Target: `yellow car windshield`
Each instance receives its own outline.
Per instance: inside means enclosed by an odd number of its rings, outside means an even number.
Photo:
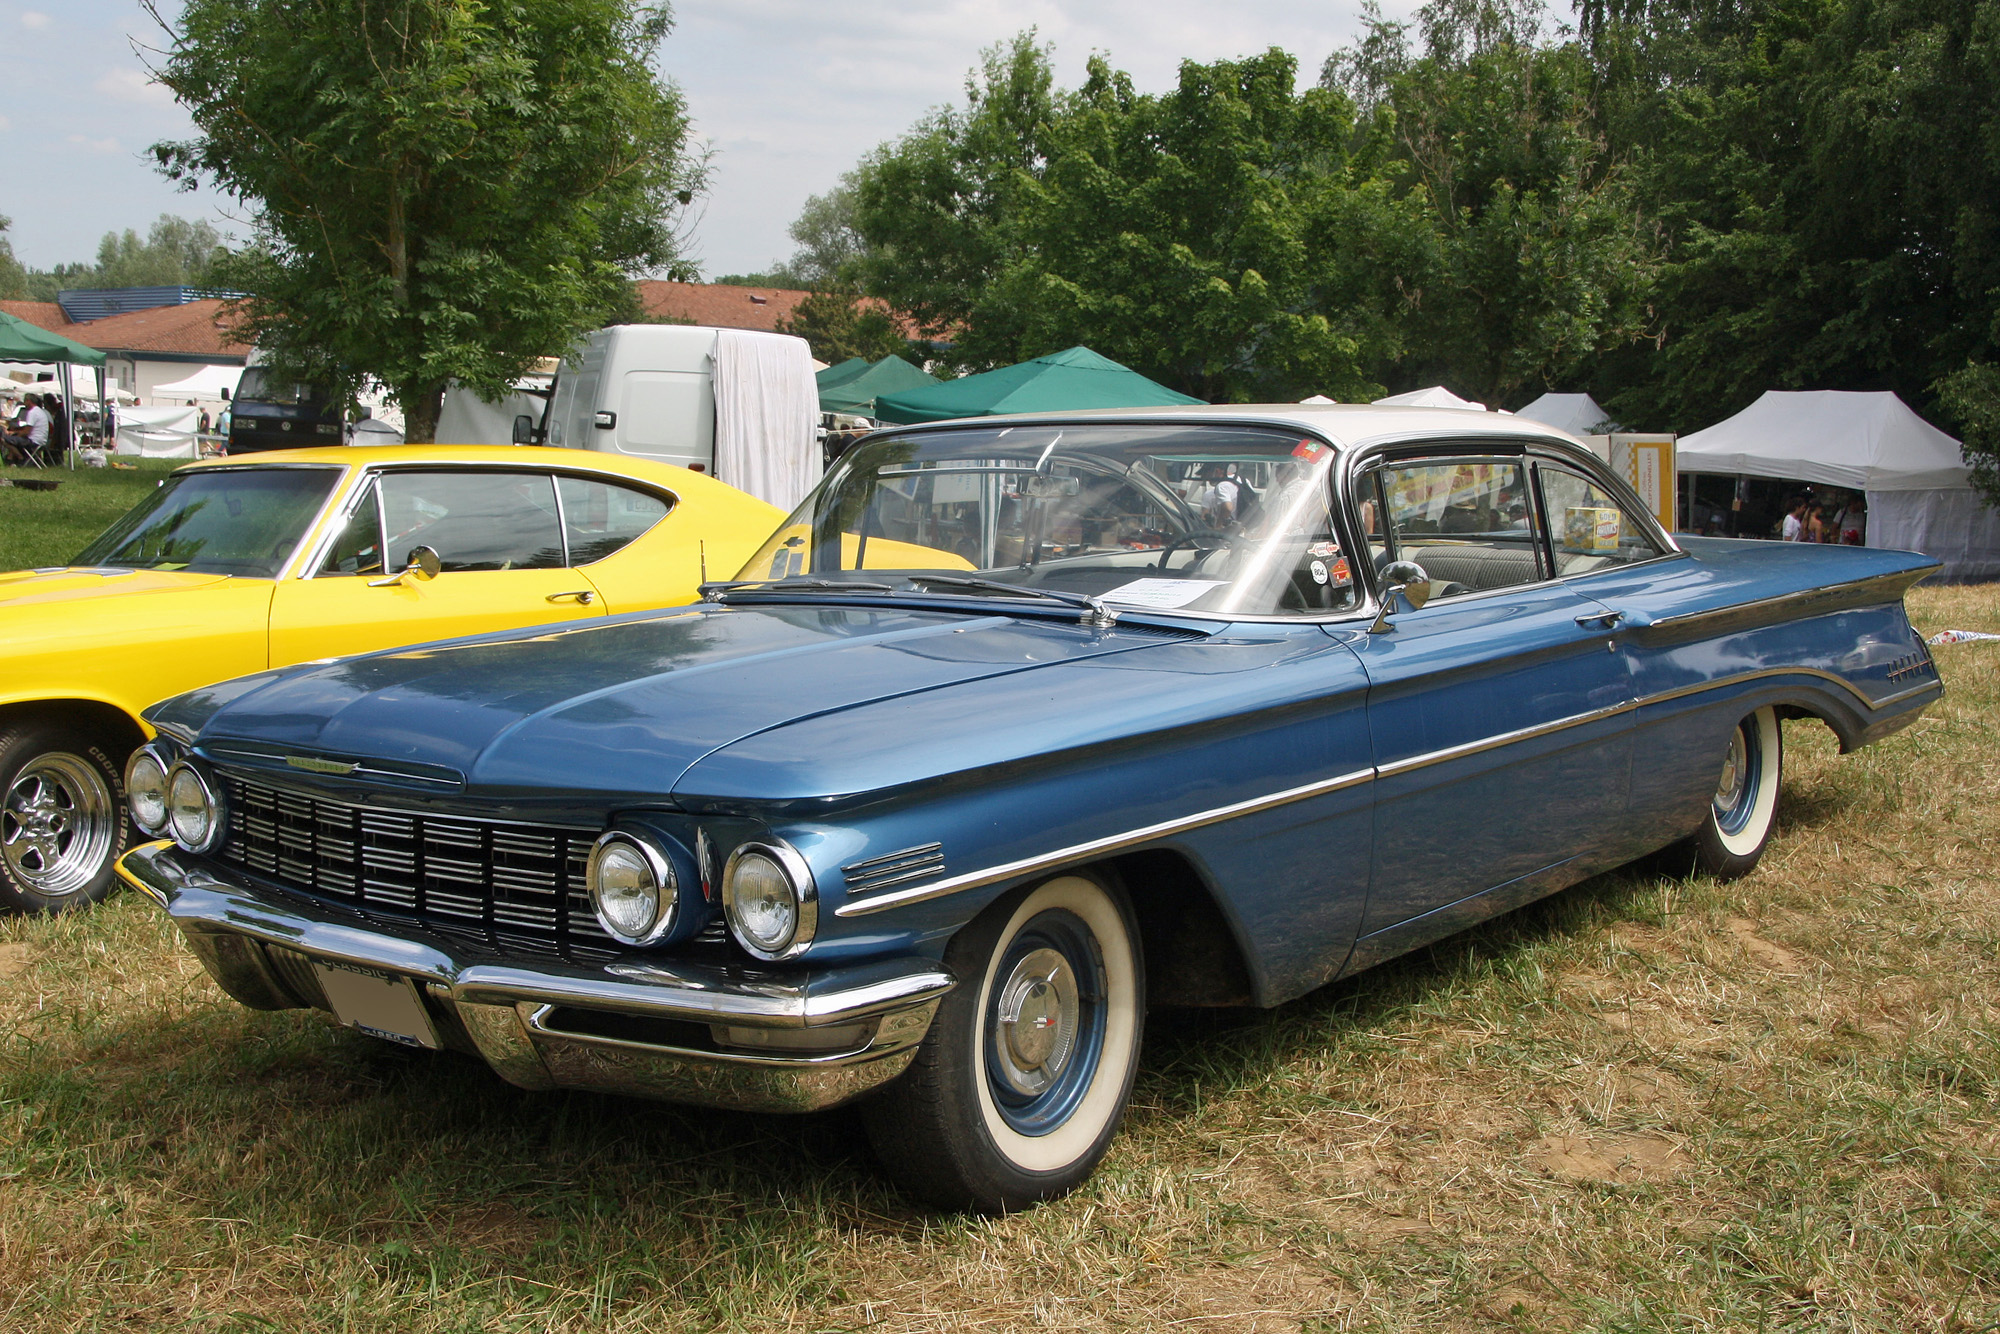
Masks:
[[[342,473],[338,467],[282,467],[206,468],[175,474],[77,556],[72,565],[175,571],[273,578],[302,539]]]

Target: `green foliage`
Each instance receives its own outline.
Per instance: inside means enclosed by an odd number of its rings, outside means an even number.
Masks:
[[[789,318],[779,321],[777,331],[806,338],[816,358],[831,365],[859,356],[873,362],[889,355],[902,355],[916,363],[900,324],[880,302],[865,300],[843,291],[817,291],[803,300]]]
[[[61,290],[156,286],[216,287],[217,265],[226,262],[229,253],[221,235],[210,223],[162,214],[143,238],[134,230],[106,233],[100,242],[96,263],[60,263],[50,270],[24,270],[15,259],[4,237],[0,235],[0,296],[53,302]]]
[[[26,296],[26,274],[13,252],[11,242],[6,235],[11,226],[11,219],[0,216],[0,299],[18,299]]]
[[[1935,387],[1943,408],[1959,424],[1963,434],[1963,454],[1971,468],[1973,485],[1983,493],[1989,505],[2000,506],[2000,366],[1992,363],[1972,363],[1940,379]]]
[[[669,12],[631,0],[188,0],[158,76],[191,112],[199,137],[154,146],[163,171],[175,180],[209,182],[249,205],[257,241],[227,266],[227,281],[250,294],[243,307],[249,334],[288,372],[349,388],[366,376],[382,381],[406,414],[411,441],[429,440],[447,380],[496,395],[538,357],[558,353],[625,300],[630,275],[683,268],[672,220],[702,182],[702,163],[686,154],[687,123],[680,95],[658,77],[653,55],[670,28]]]

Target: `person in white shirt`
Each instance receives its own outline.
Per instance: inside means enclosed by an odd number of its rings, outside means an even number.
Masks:
[[[3,437],[9,462],[21,462],[29,452],[40,452],[46,447],[54,420],[43,406],[38,395],[31,393],[25,396],[28,407],[14,431],[8,433]]]
[[[1797,498],[1782,522],[1781,537],[1784,541],[1798,542],[1805,540],[1805,528],[1804,515],[1809,503],[1803,498]]]

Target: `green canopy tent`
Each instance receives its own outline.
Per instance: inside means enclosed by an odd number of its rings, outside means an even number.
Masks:
[[[819,396],[821,411],[874,416],[878,399],[881,395],[906,393],[939,384],[935,378],[898,356],[892,354],[863,369],[859,374],[830,386],[822,379]]]
[[[97,369],[99,422],[105,421],[105,392],[104,367],[107,358],[103,352],[41,328],[8,313],[0,312],[0,362],[17,362],[91,366]],[[63,442],[63,452],[74,467],[74,400],[69,374],[65,372],[58,377],[62,389],[65,429],[71,437]]]
[[[857,356],[815,372],[816,385],[821,391],[846,382],[865,372],[871,364],[863,357]]]
[[[1201,400],[1180,394],[1080,345],[1023,363],[914,390],[877,396],[875,416],[880,420],[901,424],[1020,412],[1199,405]]]

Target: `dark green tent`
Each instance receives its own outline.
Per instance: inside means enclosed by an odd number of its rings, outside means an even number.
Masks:
[[[831,386],[821,383],[819,398],[822,411],[850,413],[874,417],[877,400],[883,395],[907,393],[937,384],[937,379],[898,356],[892,354],[867,367],[859,374]]]
[[[104,421],[103,378],[102,369],[107,361],[105,353],[39,327],[5,312],[0,312],[0,362],[10,361],[83,365],[99,368],[98,383],[99,422]],[[70,424],[68,430],[74,431],[74,407],[69,377],[66,372],[59,377],[64,405],[63,420]],[[63,441],[63,452],[67,454],[71,441]]]
[[[901,424],[1010,413],[1083,409],[1199,405],[1201,400],[1180,394],[1081,346],[1016,365],[910,391],[877,396],[875,415],[880,420]]]
[[[105,353],[41,328],[5,312],[0,312],[0,361],[63,363],[100,367],[106,363]]]
[[[869,367],[869,362],[863,357],[855,356],[835,365],[830,366],[815,373],[816,385],[822,391],[836,385],[842,384],[865,372]]]

